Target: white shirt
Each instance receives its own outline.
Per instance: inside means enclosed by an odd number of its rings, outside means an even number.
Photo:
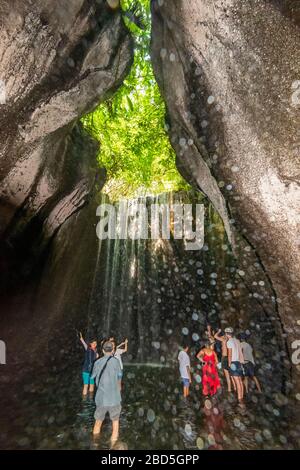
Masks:
[[[237,362],[244,363],[244,359],[242,350],[240,342],[237,338],[230,338],[227,342],[227,348],[231,349],[232,350],[232,354],[231,361],[233,362]]]
[[[119,361],[122,371],[123,369],[123,365],[121,356],[125,351],[126,350],[120,348],[118,349],[117,349],[114,355],[114,357],[116,357]]]
[[[253,349],[251,345],[248,343],[243,341],[242,343],[241,341],[241,346],[245,362],[252,362],[254,365],[255,363],[253,353]]]
[[[189,375],[187,371],[187,366],[190,367],[190,359],[188,355],[185,351],[180,351],[178,356],[179,364],[179,368],[181,377],[184,378],[189,379]]]

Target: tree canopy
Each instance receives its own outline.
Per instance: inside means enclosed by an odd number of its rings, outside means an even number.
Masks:
[[[82,119],[84,126],[100,143],[100,149],[98,157],[99,165],[105,167],[107,171],[107,181],[104,190],[112,200],[117,200],[123,197],[133,197],[138,195],[153,194],[189,188],[178,172],[175,163],[175,155],[168,138],[165,127],[165,106],[160,94],[153,72],[150,56],[151,16],[150,9],[150,0],[135,1],[123,0],[121,3],[124,14],[124,22],[133,35],[135,44],[134,62],[130,72],[123,84],[113,96],[104,103],[98,106],[96,110]]]

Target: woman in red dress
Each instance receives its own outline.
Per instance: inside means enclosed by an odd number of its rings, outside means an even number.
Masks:
[[[217,367],[218,359],[212,344],[206,344],[204,348],[199,351],[196,357],[204,363],[202,370],[202,390],[204,396],[212,396],[216,394],[217,390],[221,387],[220,380],[218,374]]]

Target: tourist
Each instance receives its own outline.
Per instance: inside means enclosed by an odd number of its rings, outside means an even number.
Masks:
[[[119,419],[121,411],[121,394],[120,390],[121,386],[121,371],[120,362],[114,356],[114,346],[112,342],[106,341],[103,346],[103,350],[104,356],[95,362],[92,374],[92,378],[96,380],[97,390],[95,400],[96,405],[95,418],[95,423],[93,431],[93,435],[100,435],[102,424],[108,412],[112,423],[111,446],[117,442],[119,434]]]
[[[228,364],[231,376],[232,376],[235,383],[239,403],[242,404],[243,402],[244,390],[242,378],[243,374],[242,364],[244,364],[243,354],[240,342],[237,338],[234,337],[233,331],[234,330],[230,327],[225,328],[225,333],[227,341],[228,357]]]
[[[251,378],[254,382],[259,393],[263,393],[262,392],[261,386],[255,374],[255,363],[252,346],[246,341],[246,336],[244,333],[240,335],[241,342],[241,346],[244,358],[244,367],[243,365],[244,373],[244,383],[246,394],[249,390],[248,378]]]
[[[123,364],[121,356],[128,351],[128,340],[126,337],[125,341],[118,345],[115,350],[114,356],[119,360],[122,373],[123,376]]]
[[[189,345],[184,345],[183,349],[179,352],[178,358],[179,364],[179,370],[181,379],[183,386],[183,397],[186,398],[189,396],[189,390],[192,379],[191,378],[191,373],[190,358],[188,354],[189,349]]]
[[[227,383],[227,389],[230,394],[232,391],[232,386],[235,392],[236,390],[236,386],[234,381],[229,372],[228,358],[227,339],[225,335],[221,335],[221,330],[220,328],[214,336],[215,339],[220,343],[221,343],[222,353],[221,363],[223,372]]]
[[[82,393],[84,397],[89,393],[87,392],[94,393],[94,381],[91,376],[91,374],[95,360],[99,357],[97,350],[97,341],[95,340],[90,341],[89,344],[86,343],[81,332],[79,332],[79,338],[85,350],[85,354],[82,373],[83,383],[83,389]]]
[[[215,395],[221,386],[220,381],[218,374],[217,367],[218,360],[217,355],[213,348],[213,344],[209,341],[206,341],[205,347],[200,350],[197,355],[197,359],[201,360],[203,364],[202,371],[202,391],[204,396],[206,397]]]

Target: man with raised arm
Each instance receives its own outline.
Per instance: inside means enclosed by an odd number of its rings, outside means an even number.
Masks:
[[[83,396],[87,396],[88,392],[93,393],[94,391],[94,381],[91,377],[91,374],[95,360],[98,358],[97,345],[97,340],[92,340],[87,344],[85,341],[81,332],[79,332],[79,338],[85,350],[84,362],[82,371],[83,385]]]

